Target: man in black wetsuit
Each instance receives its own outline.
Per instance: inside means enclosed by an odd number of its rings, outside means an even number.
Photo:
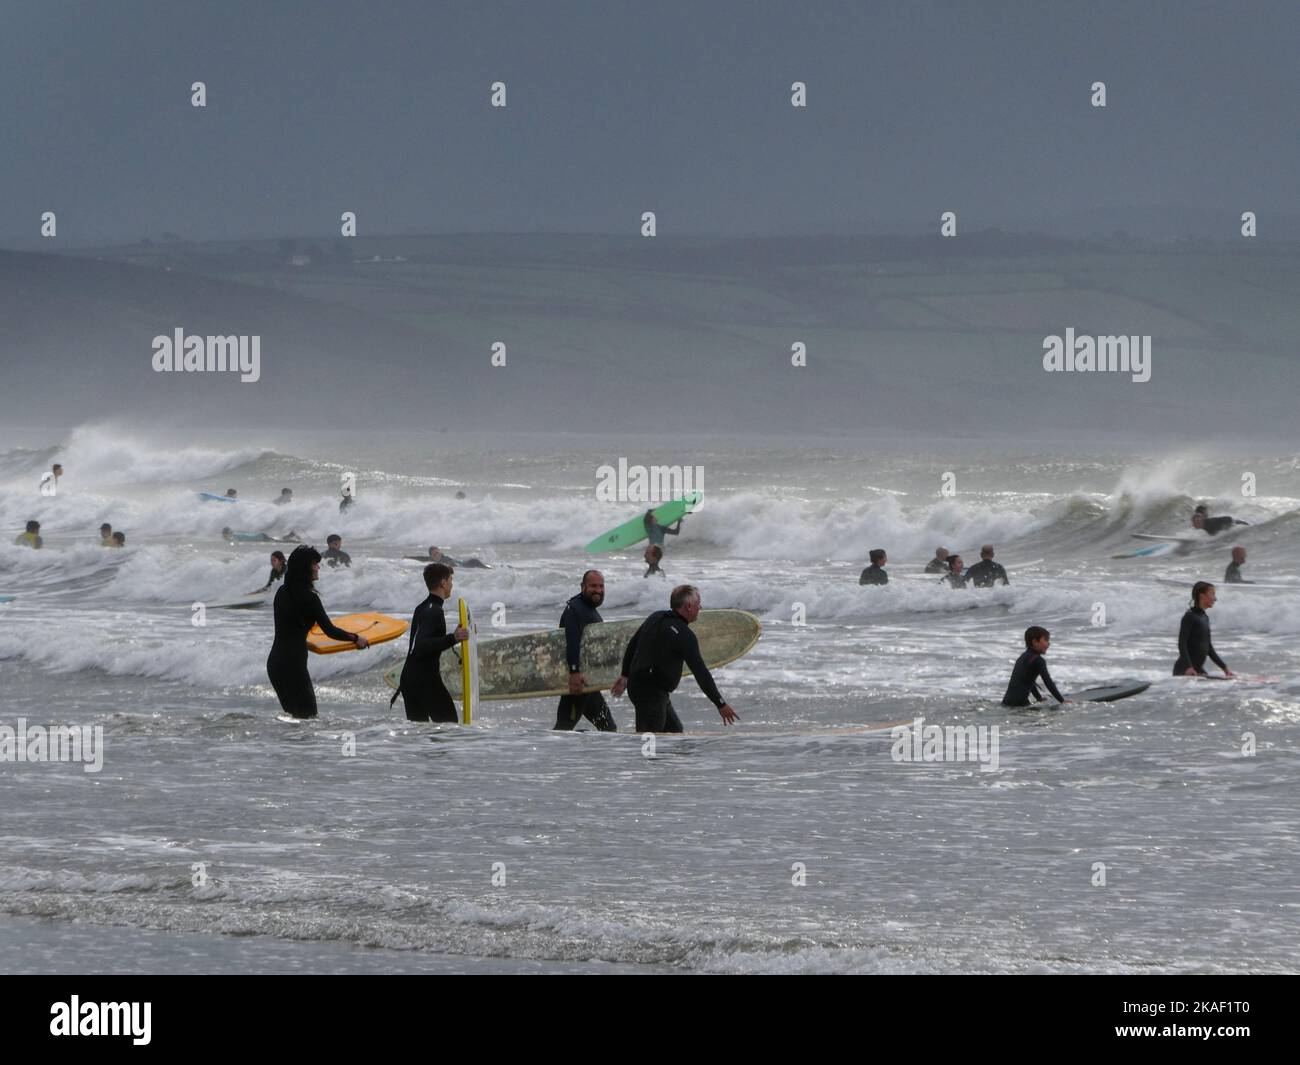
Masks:
[[[292,489],[288,488],[282,488],[280,496],[272,501],[275,505],[284,505],[293,502],[293,496]]]
[[[288,559],[284,584],[277,592],[273,603],[275,636],[267,661],[267,674],[285,712],[296,718],[312,718],[317,716],[317,705],[308,669],[306,639],[313,625],[319,625],[325,634],[333,639],[354,642],[357,648],[364,649],[369,645],[364,636],[339,629],[332,623],[312,585],[318,579],[321,556],[313,547],[302,545],[294,550]]]
[[[1226,569],[1224,579],[1224,583],[1239,583],[1250,584],[1255,582],[1246,581],[1241,575],[1240,567],[1246,563],[1246,550],[1238,545],[1232,549],[1231,560]]]
[[[443,604],[452,595],[454,570],[445,564],[434,563],[425,567],[423,575],[429,595],[414,611],[411,623],[407,657],[403,665],[398,688],[390,701],[390,708],[400,694],[403,699],[408,720],[454,723],[460,721],[457,709],[441,677],[441,654],[455,644],[466,640],[469,634],[465,628],[457,627],[451,635],[447,633]]]
[[[339,505],[339,513],[345,513],[354,505],[354,498],[350,491],[344,491]]]
[[[560,697],[554,730],[573,730],[579,718],[585,717],[600,731],[617,731],[617,726],[601,692],[582,693],[587,681],[581,669],[580,656],[582,634],[586,626],[604,621],[597,609],[604,600],[604,577],[599,571],[589,570],[582,576],[581,591],[567,602],[559,622],[566,635],[566,659],[569,675],[569,693]],[[627,683],[627,676],[620,676],[613,685],[612,692],[616,697],[622,695]]]
[[[1039,678],[1059,704],[1071,701],[1063,697],[1050,676],[1044,656],[1050,644],[1050,633],[1042,627],[1031,626],[1024,633],[1026,649],[1016,661],[1002,705],[1012,707],[1022,707],[1030,705],[1031,696],[1038,703],[1044,699],[1037,685]]]
[[[1210,625],[1205,610],[1212,608],[1217,598],[1215,585],[1202,581],[1194,585],[1192,591],[1192,605],[1183,616],[1178,639],[1179,656],[1173,668],[1173,676],[1190,676],[1205,675],[1204,662],[1208,656],[1222,671],[1226,678],[1235,676],[1213,649]]]
[[[351,558],[349,554],[341,550],[342,539],[338,534],[332,534],[327,537],[327,551],[323,553],[322,557],[332,569],[342,565],[350,568]]]
[[[1194,528],[1201,530],[1212,536],[1217,535],[1234,524],[1243,525],[1250,525],[1248,522],[1225,515],[1212,517],[1208,516],[1208,508],[1204,505],[1200,505],[1196,509],[1191,519],[1191,523]]]
[[[1000,580],[1003,585],[1009,585],[1009,580],[1004,567],[994,561],[994,547],[990,544],[986,544],[981,547],[981,561],[973,566],[967,571],[965,579],[976,587],[982,588],[993,587],[996,582]]]
[[[936,551],[934,558],[928,562],[924,570],[925,574],[938,574],[940,575],[948,573],[948,566],[949,550],[943,547],[938,547]]]
[[[716,706],[725,724],[731,725],[739,717],[721,695],[700,653],[698,641],[688,626],[698,617],[701,605],[699,590],[690,585],[681,585],[672,590],[669,609],[651,614],[630,641],[624,655],[621,672],[627,679],[627,693],[636,710],[636,732],[683,732],[683,727],[672,705],[670,696],[680,682],[683,664],[689,666],[701,690]]]
[[[888,583],[888,575],[883,567],[887,564],[887,557],[884,549],[872,549],[869,553],[870,565],[863,570],[860,576],[859,585],[884,585]]]

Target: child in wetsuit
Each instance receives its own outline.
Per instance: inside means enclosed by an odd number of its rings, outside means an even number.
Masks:
[[[1030,706],[1030,697],[1041,703],[1043,697],[1036,682],[1041,679],[1053,697],[1060,703],[1068,702],[1061,694],[1052,680],[1043,657],[1050,645],[1050,633],[1042,627],[1031,626],[1024,633],[1026,650],[1016,661],[1002,705],[1014,707]]]

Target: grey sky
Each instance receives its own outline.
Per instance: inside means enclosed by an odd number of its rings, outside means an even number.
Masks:
[[[1128,207],[1190,207],[1223,214],[1227,238],[1242,209],[1259,211],[1265,237],[1270,217],[1297,212],[1300,8],[1295,2],[1186,3],[593,3],[67,2],[7,3],[0,13],[0,241],[13,248],[50,248],[36,233],[41,211],[56,210],[62,248],[176,232],[196,239],[336,233],[340,211],[357,210],[362,233],[437,231],[635,231],[642,210],[657,211],[661,233],[790,233],[933,227],[941,209],[957,210],[965,227],[1032,223],[1083,213],[1105,225]],[[503,112],[488,108],[488,85],[499,78],[508,84],[510,107]],[[792,110],[788,90],[795,79],[808,82],[810,107]],[[208,85],[209,107],[189,107],[189,85],[199,79]],[[1106,81],[1109,107],[1089,107],[1089,85]]]

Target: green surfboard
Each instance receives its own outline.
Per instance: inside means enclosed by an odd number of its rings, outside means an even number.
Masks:
[[[636,517],[615,528],[603,533],[588,544],[584,550],[589,553],[596,553],[625,549],[647,538],[644,526],[644,511]],[[654,509],[655,518],[661,525],[670,525],[697,507],[702,499],[702,492],[692,492],[682,498],[668,502]]]
[[[481,641],[478,646],[480,700],[486,701],[567,695],[568,671],[565,659],[565,630],[557,628]],[[747,654],[759,640],[762,624],[751,613],[730,609],[703,609],[691,627],[697,637],[704,662],[712,671]],[[583,630],[580,656],[588,692],[608,690],[619,676],[624,650],[644,619],[593,623]],[[441,676],[452,697],[459,699],[462,691],[462,667],[455,654],[450,651],[442,653]],[[386,684],[396,689],[401,673],[401,664],[385,673]]]

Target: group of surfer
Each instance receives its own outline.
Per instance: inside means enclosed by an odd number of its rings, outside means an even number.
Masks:
[[[44,541],[40,534],[40,522],[33,520],[27,522],[25,531],[16,537],[14,543],[19,546],[25,546],[35,549],[41,549],[44,545]],[[105,523],[100,526],[100,546],[108,548],[125,548],[126,538],[124,533],[120,531],[114,531],[110,523]]]
[[[981,547],[981,561],[967,570],[960,555],[950,554],[945,547],[937,547],[935,556],[925,567],[925,574],[942,574],[940,580],[954,588],[972,586],[982,588],[992,587],[999,582],[1004,585],[1009,585],[1009,578],[1004,567],[993,560],[995,552],[993,545],[987,544]],[[887,555],[884,549],[876,548],[869,552],[869,565],[861,572],[859,585],[884,585],[888,583],[888,574],[884,568],[887,563]]]
[[[629,641],[622,657],[620,675],[610,689],[616,698],[626,692],[634,707],[637,732],[680,732],[684,729],[670,698],[688,666],[705,695],[715,704],[725,725],[738,721],[738,715],[719,692],[690,627],[702,609],[699,589],[683,584],[671,590],[669,609],[652,612]],[[369,646],[365,637],[334,626],[313,586],[319,575],[322,555],[309,545],[299,545],[273,572],[269,586],[282,568],[284,582],[274,598],[274,639],[267,663],[267,674],[284,711],[297,719],[317,716],[316,701],[307,666],[306,638],[314,625],[330,638],[353,643],[359,650]],[[448,633],[443,607],[454,589],[454,568],[444,562],[432,562],[422,570],[427,596],[415,609],[410,624],[407,653],[390,706],[401,696],[408,721],[456,723],[459,713],[441,677],[441,655],[470,634],[461,626]],[[601,691],[588,691],[579,656],[584,628],[602,621],[598,608],[604,602],[604,576],[591,569],[583,575],[580,592],[568,601],[559,621],[565,632],[568,691],[559,701],[555,729],[570,730],[584,717],[603,732],[618,729]]]

